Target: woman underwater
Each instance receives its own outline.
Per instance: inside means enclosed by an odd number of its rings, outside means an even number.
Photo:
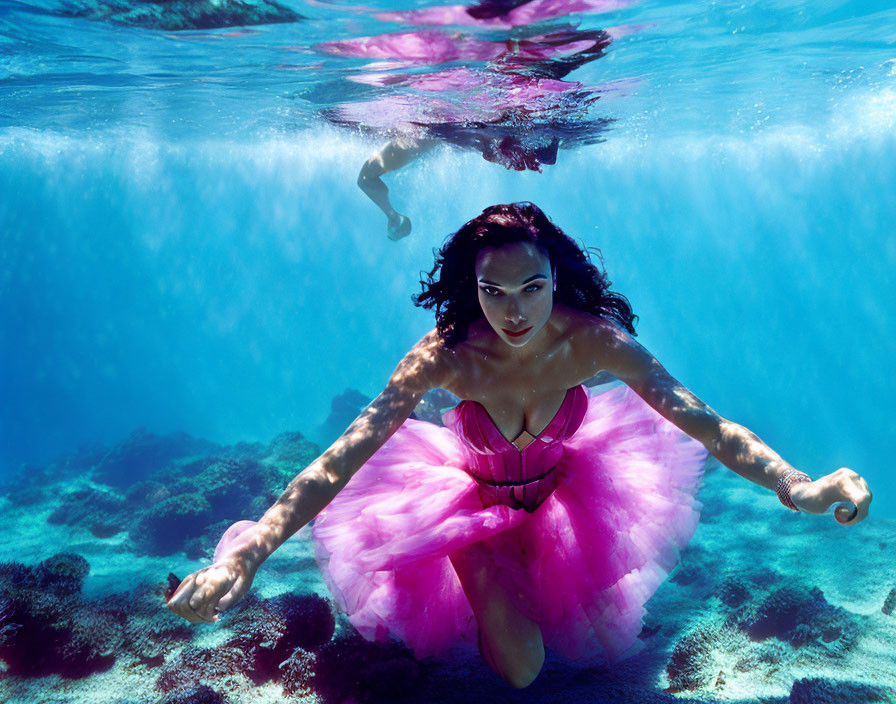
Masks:
[[[822,515],[834,502],[851,501],[854,511],[838,505],[833,516],[845,526],[866,518],[872,495],[865,480],[846,467],[814,481],[790,466],[749,430],[718,415],[674,379],[633,337],[634,314],[625,298],[611,291],[605,273],[534,204],[492,205],[446,241],[416,303],[436,311],[437,325],[401,361],[386,386],[337,441],[299,474],[258,522],[238,521],[223,536],[212,565],[187,576],[169,601],[169,608],[192,623],[211,622],[249,590],[259,565],[286,540],[314,518],[313,537],[320,567],[336,601],[366,639],[399,637],[420,657],[444,653],[459,642],[475,643],[490,666],[511,685],[524,688],[539,675],[546,645],[569,657],[598,656],[612,662],[637,651],[645,603],[666,578],[696,528],[701,504],[695,499],[707,452],[748,480],[775,491],[788,508]],[[447,427],[407,419],[425,392],[439,386],[466,400],[443,416]],[[592,396],[582,384],[603,369],[626,383]]]

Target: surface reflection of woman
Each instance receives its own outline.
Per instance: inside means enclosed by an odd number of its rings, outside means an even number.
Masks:
[[[429,7],[420,9],[380,12],[375,15],[378,19],[404,24],[436,26],[440,25],[471,26],[495,29],[505,29],[529,25],[556,19],[573,14],[593,14],[611,12],[627,8],[635,4],[635,0],[482,0],[470,6],[459,4]]]
[[[384,59],[390,61],[378,67],[419,66],[458,60],[489,61],[489,69],[453,68],[439,71],[401,75],[376,73],[357,75],[351,80],[400,91],[372,100],[341,104],[322,112],[329,121],[377,136],[389,135],[388,144],[364,163],[358,177],[358,185],[388,218],[388,236],[395,241],[411,234],[411,219],[395,210],[382,176],[398,170],[441,143],[479,152],[486,160],[519,171],[541,171],[542,166],[555,164],[560,144],[568,148],[598,142],[609,121],[587,117],[587,109],[598,98],[597,92],[577,82],[561,80],[571,71],[604,55],[605,48],[626,29],[578,31],[566,30],[506,42],[429,30],[364,37],[315,45],[318,51],[347,57]]]
[[[401,361],[386,386],[337,441],[295,478],[259,522],[241,521],[227,530],[216,551],[214,564],[186,577],[168,607],[191,622],[210,622],[247,592],[262,561],[311,519],[318,562],[338,605],[367,639],[400,638],[420,657],[445,653],[460,642],[475,644],[493,669],[515,687],[527,686],[541,671],[545,644],[568,656],[603,656],[609,663],[638,650],[644,604],[669,573],[696,528],[701,505],[695,498],[707,452],[747,479],[776,492],[790,509],[820,514],[837,500],[855,503],[853,513],[839,506],[834,515],[839,523],[852,526],[867,517],[871,495],[866,481],[845,468],[813,481],[790,466],[749,430],[719,416],[676,380],[633,337],[633,312],[581,249],[531,203],[491,206],[448,239],[417,303],[436,310],[437,325]],[[465,400],[445,415],[446,428],[407,418],[427,390],[443,387]],[[609,371],[627,384],[593,396],[580,384],[601,369]]]

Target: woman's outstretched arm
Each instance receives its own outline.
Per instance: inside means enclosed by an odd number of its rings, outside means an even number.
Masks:
[[[255,573],[264,560],[297,531],[312,520],[336,495],[355,473],[406,420],[426,391],[447,384],[450,373],[438,335],[433,331],[425,337],[405,356],[392,375],[386,387],[361,413],[342,435],[326,451],[295,477],[274,505],[267,511],[240,546],[211,566],[198,571],[186,577],[168,602],[169,609],[192,622],[214,622],[216,611],[228,608],[249,589]]]
[[[626,332],[609,322],[599,321],[576,336],[575,353],[587,371],[589,364],[612,373],[627,384],[658,412],[687,434],[701,442],[713,456],[736,473],[755,483],[774,491],[779,478],[783,472],[794,469],[756,435],[745,427],[723,418],[669,374],[655,358]],[[833,503],[849,501],[857,507],[856,516],[847,521],[850,511],[845,507],[835,513],[835,518],[844,525],[852,525],[866,518],[872,496],[866,481],[853,470],[842,468],[815,481],[793,484],[790,495],[797,508],[810,513],[823,514]]]

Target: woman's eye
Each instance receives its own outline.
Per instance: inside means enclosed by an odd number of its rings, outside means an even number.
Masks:
[[[541,284],[535,284],[528,286],[525,290],[528,292],[536,292],[540,290],[541,290],[542,286]]]
[[[497,288],[489,286],[484,286],[480,289],[490,296],[496,296],[501,292]]]

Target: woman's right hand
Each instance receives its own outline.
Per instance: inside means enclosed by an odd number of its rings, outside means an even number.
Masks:
[[[166,604],[170,610],[192,623],[214,623],[218,618],[218,613],[227,610],[249,590],[257,570],[244,558],[236,554],[232,554],[209,566],[195,572],[185,578]]]

